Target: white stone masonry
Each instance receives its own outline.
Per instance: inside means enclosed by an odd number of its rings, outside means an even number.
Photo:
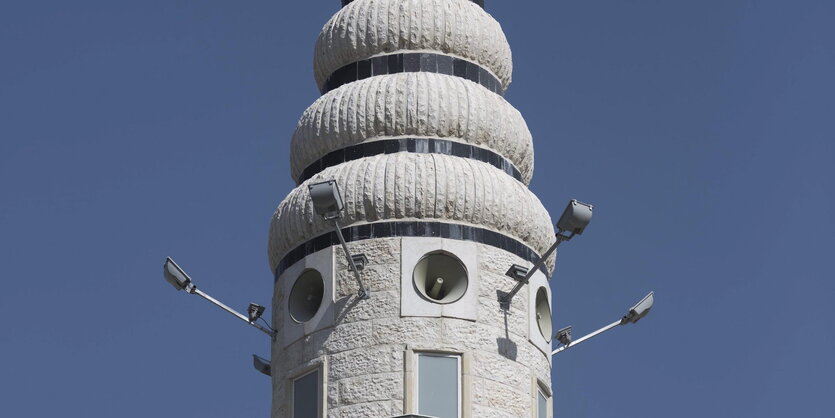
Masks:
[[[538,418],[537,393],[551,394],[550,335],[544,335],[533,306],[551,306],[547,279],[540,275],[520,292],[507,311],[501,309],[497,298],[517,283],[504,274],[512,264],[531,265],[528,253],[542,254],[555,241],[552,219],[537,197],[527,188],[534,168],[532,138],[522,115],[501,96],[481,85],[452,74],[439,74],[428,72],[372,75],[360,81],[347,80],[320,98],[304,112],[293,135],[290,158],[293,180],[313,174],[293,190],[277,207],[270,226],[268,252],[271,271],[280,266],[273,295],[272,323],[278,332],[272,347],[273,418],[293,418],[294,380],[317,370],[320,418],[384,418],[419,413],[417,359],[428,353],[443,354],[458,360],[459,418]],[[482,8],[467,0],[355,0],[336,13],[322,30],[315,47],[314,72],[320,89],[334,72],[351,63],[386,54],[416,52],[450,56],[476,64],[499,79],[502,93],[512,79],[512,54],[498,22]],[[349,252],[366,254],[368,261],[360,276],[371,293],[368,299],[357,298],[358,287],[340,245],[323,248],[312,239],[331,232],[333,227],[314,212],[307,185],[335,179],[345,203],[340,223],[343,228],[399,221],[468,228],[490,239],[469,235],[397,236],[397,232],[349,242]],[[459,151],[401,152],[361,154],[320,165],[317,161],[372,146],[352,147],[369,142],[405,138],[430,138],[452,143]],[[457,283],[455,300],[439,302],[416,284],[419,274],[423,283]],[[423,261],[440,254],[456,267],[431,274]],[[303,310],[290,311],[291,302]],[[507,168],[508,161],[519,173]],[[554,257],[547,264],[553,270]]]

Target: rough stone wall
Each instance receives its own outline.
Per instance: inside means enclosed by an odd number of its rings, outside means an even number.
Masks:
[[[366,253],[371,263],[362,276],[372,293],[371,300],[356,300],[356,283],[348,268],[341,250],[337,252],[336,326],[319,331],[297,341],[285,348],[280,334],[274,345],[273,376],[274,390],[273,417],[288,417],[288,377],[309,365],[325,360],[327,365],[327,391],[328,417],[343,418],[391,417],[404,413],[404,354],[408,348],[429,348],[470,354],[472,359],[469,386],[472,404],[471,417],[485,418],[515,418],[531,416],[532,377],[550,384],[550,364],[547,356],[528,341],[528,317],[531,313],[525,297],[515,297],[508,316],[499,308],[496,291],[512,289],[514,282],[503,274],[509,265],[524,262],[514,255],[487,245],[479,245],[478,255],[481,285],[477,321],[446,318],[424,318],[400,317],[400,237],[350,243],[350,251]],[[275,303],[273,324],[282,324],[287,311]],[[273,302],[279,301],[283,295],[277,292]]]

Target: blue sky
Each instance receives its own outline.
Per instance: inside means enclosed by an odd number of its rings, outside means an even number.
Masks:
[[[832,417],[835,413],[831,398],[835,361],[835,283],[830,265],[835,229],[835,98],[835,4],[826,0],[487,1],[487,8],[502,24],[514,52],[514,81],[506,98],[524,114],[535,139],[537,166],[531,188],[556,217],[571,197],[595,203],[595,218],[585,234],[563,247],[554,285],[556,327],[572,324],[578,335],[612,321],[650,289],[657,291],[654,312],[639,324],[621,328],[555,357],[556,417]],[[251,369],[249,354],[269,355],[264,336],[197,298],[174,292],[161,278],[161,262],[170,254],[211,294],[242,310],[249,301],[269,305],[272,281],[266,258],[267,227],[274,208],[292,188],[288,163],[289,138],[299,116],[318,96],[312,77],[312,51],[318,30],[339,7],[338,1],[10,1],[0,6],[0,263],[3,267],[0,312],[0,416],[144,417],[149,416],[242,417],[269,416],[270,380]]]

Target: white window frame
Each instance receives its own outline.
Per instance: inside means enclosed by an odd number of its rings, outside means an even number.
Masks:
[[[541,395],[544,397],[546,405],[546,418],[552,418],[553,408],[552,403],[553,395],[549,387],[543,382],[534,376],[532,384],[532,404],[533,418],[539,418],[539,396]]]
[[[308,367],[292,375],[288,379],[288,393],[289,417],[293,417],[295,413],[294,408],[295,382],[314,373],[318,373],[317,377],[317,418],[324,418],[326,415],[325,393],[327,388],[326,385],[325,370],[324,363],[318,363],[311,367]]]
[[[456,377],[457,376],[457,418],[463,418],[463,391],[462,358],[462,354],[446,353],[442,352],[420,351],[416,351],[414,357],[415,361],[414,368],[414,404],[418,414],[422,413],[419,411],[420,399],[419,397],[420,393],[420,385],[419,364],[421,356],[441,357],[446,358],[452,358],[456,359],[457,369]]]

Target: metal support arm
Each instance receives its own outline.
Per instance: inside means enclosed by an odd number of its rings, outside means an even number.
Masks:
[[[200,296],[236,317],[240,319],[270,336],[275,339],[276,331],[271,328],[269,328],[255,322],[250,322],[248,317],[236,311],[202,291],[192,284],[185,290],[192,294],[196,294]]]
[[[562,242],[570,240],[574,234],[566,236],[561,234],[562,230],[556,234],[556,241],[541,257],[539,261],[532,267],[528,271],[528,272],[524,278],[520,280],[510,292],[502,298],[501,303],[504,307],[508,308],[513,297],[528,283],[530,279],[535,273],[537,271],[545,265],[548,259]]]
[[[345,253],[348,262],[357,282],[359,287],[358,296],[361,299],[369,299],[369,291],[364,285],[360,276],[360,274],[355,262],[348,248],[337,219],[333,219],[333,221],[338,238]]]
[[[624,323],[623,319],[612,323],[591,333],[576,340],[567,345],[564,345],[552,351],[552,356],[566,350],[594,337],[612,329]]]

